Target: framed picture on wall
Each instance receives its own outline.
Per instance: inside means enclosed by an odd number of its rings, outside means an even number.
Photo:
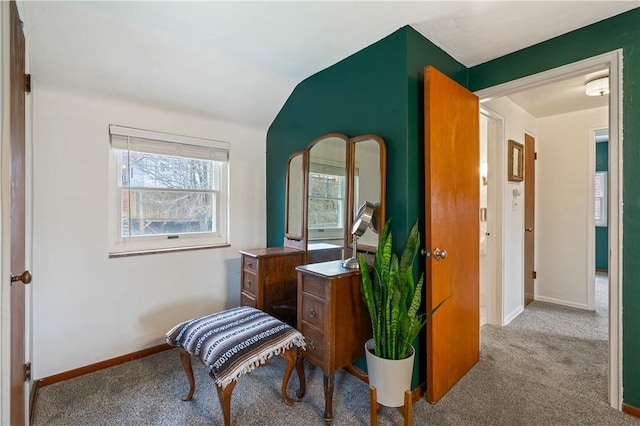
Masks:
[[[513,140],[508,140],[508,181],[522,182],[524,177],[523,169],[524,164],[523,157],[524,155],[523,144],[517,142]]]

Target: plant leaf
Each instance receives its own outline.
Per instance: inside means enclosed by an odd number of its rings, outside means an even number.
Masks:
[[[360,269],[362,278],[360,288],[362,297],[369,312],[373,335],[377,342],[379,335],[376,306],[374,299],[373,286],[365,256],[360,253],[359,259]]]
[[[414,278],[414,265],[420,246],[419,222],[415,222],[409,233],[404,249],[400,258],[392,250],[392,235],[390,229],[391,220],[388,220],[379,238],[377,250],[374,259],[374,272],[371,278],[364,257],[360,257],[362,276],[361,291],[370,314],[375,341],[376,355],[389,359],[402,359],[410,353],[410,347],[427,321],[446,300],[441,301],[431,312],[419,314],[419,310],[423,296],[424,276],[420,276],[416,285]]]

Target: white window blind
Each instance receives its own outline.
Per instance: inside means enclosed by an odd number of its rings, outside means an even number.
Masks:
[[[607,217],[608,204],[607,203],[607,172],[596,172],[595,175],[594,185],[595,207],[594,211],[595,223],[597,227],[604,227],[608,226]]]
[[[132,151],[152,153],[166,155],[205,159],[217,161],[228,161],[229,157],[229,143],[225,142],[204,139],[170,134],[131,128],[113,125],[110,125],[111,144],[113,148]]]

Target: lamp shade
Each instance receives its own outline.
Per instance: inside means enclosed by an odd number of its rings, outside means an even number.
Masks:
[[[588,96],[602,96],[609,93],[609,80],[608,76],[603,76],[590,81],[586,83],[585,88],[585,94]]]

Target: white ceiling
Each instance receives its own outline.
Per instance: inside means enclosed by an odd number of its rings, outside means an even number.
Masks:
[[[540,118],[571,112],[600,107],[608,106],[609,99],[608,95],[594,97],[585,95],[585,86],[587,82],[599,77],[608,76],[608,69],[602,71],[595,72],[585,75],[549,84],[513,94],[508,96],[512,101],[531,114],[535,117]]]
[[[237,122],[266,129],[270,124],[296,85],[304,79],[379,40],[405,25],[410,25],[467,67],[481,63],[640,6],[640,0],[628,1],[567,1],[537,2],[454,1],[442,2],[365,1],[347,2],[306,1],[285,2],[259,1],[162,2],[28,1],[20,3],[29,45],[30,67],[34,85],[131,100]]]

